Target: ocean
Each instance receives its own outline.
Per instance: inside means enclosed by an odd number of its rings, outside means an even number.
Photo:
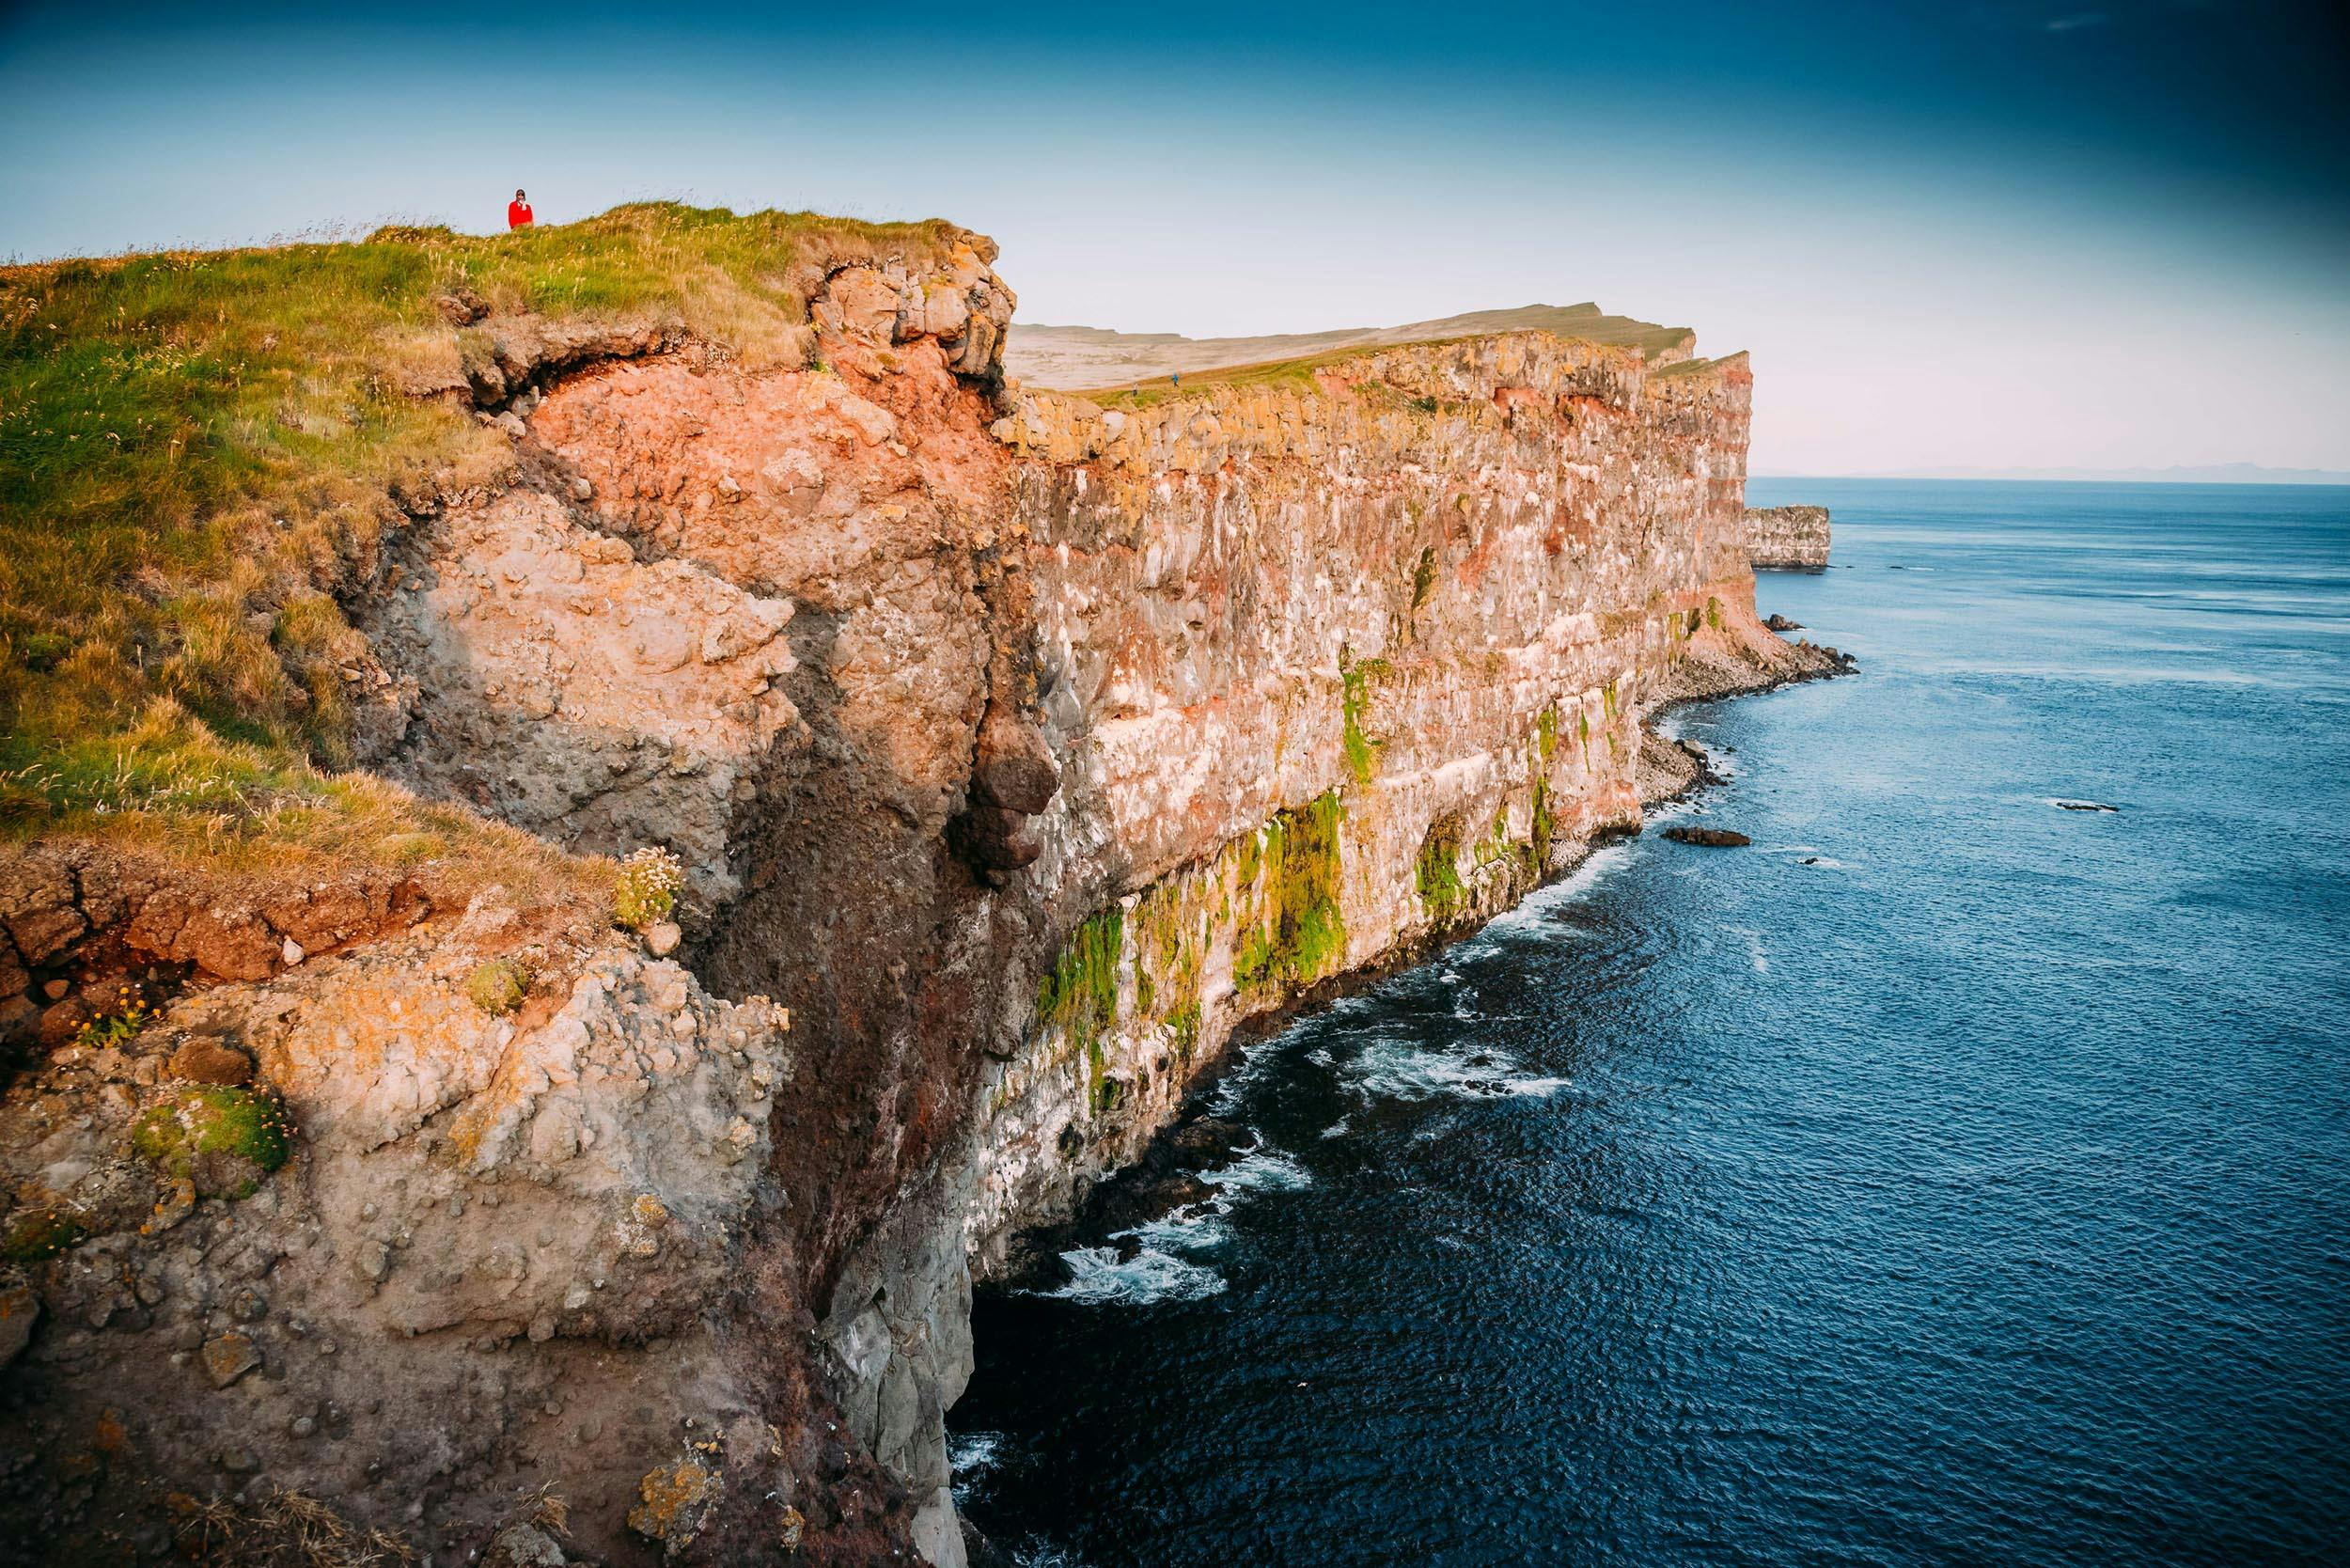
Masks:
[[[2350,489],[1757,479],[1749,499],[1831,506],[1835,564],[1822,575],[1763,573],[1759,601],[1861,660],[1856,676],[1676,713],[1665,725],[1709,746],[1732,780],[1668,813],[1749,834],[1750,849],[1707,849],[1647,836],[1614,847],[1468,941],[1251,1047],[1216,1093],[1259,1142],[1209,1204],[1149,1230],[1139,1257],[1087,1256],[1059,1293],[981,1297],[975,1380],[950,1418],[965,1513],[1024,1563],[1175,1568],[1377,1564],[2216,1564],[2342,1561],[2350,1545]]]

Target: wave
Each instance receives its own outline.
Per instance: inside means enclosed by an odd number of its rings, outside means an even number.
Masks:
[[[982,1431],[959,1434],[950,1432],[948,1436],[948,1464],[958,1486],[979,1478],[994,1467],[1002,1453],[1005,1436],[999,1433]]]
[[[1463,1055],[1426,1050],[1392,1041],[1370,1044],[1350,1063],[1351,1090],[1367,1099],[1386,1099],[1413,1103],[1440,1098],[1477,1100],[1519,1097],[1545,1097],[1572,1085],[1568,1078],[1528,1072],[1505,1054],[1487,1048]]]
[[[1312,1176],[1291,1156],[1263,1143],[1261,1138],[1240,1159],[1221,1168],[1200,1172],[1200,1180],[1219,1190],[1219,1198],[1208,1200],[1211,1204],[1228,1204],[1231,1200],[1221,1196],[1229,1193],[1234,1198],[1259,1191],[1299,1191],[1311,1184]]]
[[[1129,1259],[1120,1260],[1118,1247],[1106,1246],[1076,1249],[1061,1254],[1072,1274],[1067,1283],[1040,1294],[1084,1304],[1152,1305],[1159,1302],[1198,1300],[1220,1294],[1228,1288],[1227,1280],[1214,1269],[1146,1246]]]
[[[1199,1180],[1214,1189],[1210,1196],[1147,1222],[1112,1233],[1111,1243],[1126,1242],[1136,1249],[1121,1260],[1121,1247],[1112,1245],[1073,1249],[1060,1254],[1071,1274],[1067,1283],[1038,1294],[1087,1304],[1148,1305],[1163,1301],[1197,1300],[1224,1292],[1229,1282],[1211,1266],[1184,1254],[1204,1251],[1231,1239],[1227,1218],[1241,1200],[1258,1192],[1300,1190],[1311,1184],[1311,1175],[1291,1156],[1265,1144],[1259,1134],[1258,1141],[1229,1166],[1200,1172]]]
[[[1846,869],[1844,862],[1822,853],[1818,846],[1807,843],[1791,843],[1773,846],[1758,846],[1759,854],[1789,856],[1802,865],[1833,870]]]
[[[1052,1544],[1040,1544],[1030,1547],[1014,1547],[1011,1556],[1018,1568],[1087,1568],[1085,1560],[1065,1548]]]

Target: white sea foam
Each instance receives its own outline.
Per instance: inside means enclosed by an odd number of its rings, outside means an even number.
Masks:
[[[1072,1250],[1062,1255],[1073,1276],[1067,1283],[1042,1294],[1086,1304],[1146,1305],[1163,1301],[1197,1300],[1224,1292],[1228,1282],[1212,1268],[1145,1246],[1133,1258],[1120,1261],[1117,1248],[1107,1246]]]
[[[1000,1455],[1005,1439],[1002,1434],[990,1432],[948,1434],[948,1459],[952,1473],[959,1484],[977,1479],[994,1466]]]
[[[1224,1219],[1231,1205],[1214,1197],[1196,1204],[1181,1206],[1167,1215],[1115,1233],[1112,1240],[1130,1238],[1145,1247],[1172,1255],[1209,1248],[1230,1239],[1230,1231]]]
[[[1366,1098],[1418,1102],[1439,1098],[1481,1099],[1548,1095],[1569,1086],[1570,1079],[1528,1073],[1501,1052],[1484,1050],[1464,1055],[1431,1051],[1396,1042],[1380,1042],[1368,1046],[1350,1066],[1353,1090]]]
[[[1568,875],[1530,895],[1512,909],[1496,917],[1481,933],[1461,944],[1461,949],[1471,951],[1497,937],[1506,936],[1528,927],[1539,927],[1550,912],[1588,893],[1605,877],[1630,863],[1630,849],[1627,843],[1611,843],[1591,853]]]
[[[1110,1241],[1130,1243],[1139,1250],[1121,1262],[1116,1245],[1074,1249],[1061,1255],[1071,1273],[1069,1282],[1040,1294],[1089,1304],[1145,1305],[1159,1301],[1198,1299],[1224,1292],[1228,1283],[1214,1269],[1185,1255],[1212,1249],[1231,1238],[1227,1217],[1243,1200],[1258,1192],[1300,1190],[1311,1184],[1311,1175],[1290,1155],[1265,1145],[1261,1138],[1229,1166],[1198,1173],[1212,1191],[1208,1197],[1113,1234]]]
[[[1222,1168],[1201,1172],[1199,1179],[1219,1190],[1219,1197],[1209,1201],[1228,1204],[1232,1199],[1258,1191],[1295,1191],[1311,1185],[1311,1175],[1289,1155],[1265,1145],[1261,1140],[1240,1159]]]
[[[1089,1568],[1084,1560],[1065,1548],[1056,1545],[1046,1544],[1014,1550],[1011,1556],[1020,1568]]]

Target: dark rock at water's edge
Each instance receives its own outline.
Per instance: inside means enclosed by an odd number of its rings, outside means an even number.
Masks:
[[[1256,1143],[1257,1134],[1245,1124],[1207,1113],[1176,1123],[1153,1137],[1139,1160],[1091,1186],[1076,1215],[1063,1223],[1035,1229],[1022,1234],[1009,1279],[1024,1288],[1046,1288],[1069,1282],[1065,1252],[1109,1245],[1126,1261],[1140,1249],[1126,1232],[1213,1197],[1215,1189],[1200,1173],[1223,1168]]]
[[[1820,673],[1826,674],[1851,673],[1858,668],[1857,657],[1828,645],[1812,645],[1805,638],[1797,638],[1794,646],[1800,649],[1815,649],[1831,663],[1832,667]],[[1816,679],[1817,675],[1805,675],[1802,679]]]
[[[1802,624],[1780,613],[1774,613],[1764,619],[1763,625],[1773,632],[1782,634],[1806,629]]]
[[[967,1568],[1018,1568],[1018,1560],[990,1539],[966,1518],[960,1518],[959,1523]]]
[[[1179,1170],[1197,1170],[1216,1168],[1247,1147],[1255,1136],[1247,1126],[1228,1119],[1208,1115],[1174,1125],[1155,1138],[1140,1164],[1146,1168],[1164,1174]]]
[[[1663,830],[1662,837],[1674,841],[1709,847],[1743,847],[1750,845],[1751,839],[1747,836],[1732,830],[1677,824]]]

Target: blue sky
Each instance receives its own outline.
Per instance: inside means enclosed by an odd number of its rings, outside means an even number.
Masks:
[[[184,243],[228,243],[415,216],[490,229],[516,184],[554,221],[644,195],[894,217],[948,216],[997,236],[1023,319],[1209,335],[1389,322],[1494,306],[1581,300],[1698,328],[1704,351],[1751,350],[1757,370],[1756,469],[1825,474],[1949,465],[2157,465],[2234,461],[2350,469],[2350,29],[2328,4],[2031,3],[1458,7],[829,8],[446,7],[327,7],[6,6],[0,28],[0,255],[32,258]]]

